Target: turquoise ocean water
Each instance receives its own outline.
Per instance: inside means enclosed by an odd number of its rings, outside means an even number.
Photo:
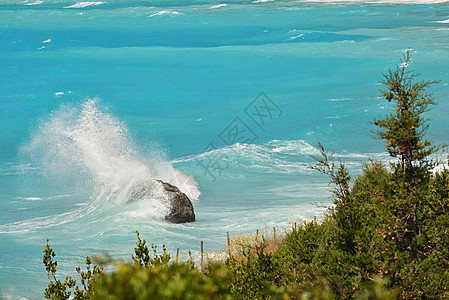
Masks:
[[[387,160],[381,141],[372,138],[370,121],[388,111],[389,105],[379,97],[381,74],[397,64],[405,49],[410,48],[414,61],[411,66],[425,78],[441,80],[432,89],[439,105],[431,112],[430,137],[439,143],[448,142],[449,88],[449,6],[445,3],[408,1],[365,3],[354,2],[256,1],[106,1],[88,2],[45,0],[18,1],[2,0],[0,5],[0,289],[2,293],[34,299],[42,298],[47,279],[41,260],[47,237],[56,252],[60,276],[75,275],[74,268],[83,263],[84,257],[106,251],[116,258],[129,259],[135,242],[135,230],[152,243],[165,244],[171,254],[179,247],[185,256],[190,248],[196,256],[202,239],[206,250],[220,250],[227,234],[246,233],[268,226],[281,226],[297,219],[310,219],[324,210],[315,204],[331,205],[327,178],[309,169],[317,140],[336,152],[355,175],[368,158]],[[136,202],[128,203],[132,186],[148,178],[162,179],[177,185],[192,198],[197,218],[195,223],[180,225],[168,224],[163,218],[166,208],[162,197],[155,195]]]

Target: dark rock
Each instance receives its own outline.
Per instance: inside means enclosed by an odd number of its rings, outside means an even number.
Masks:
[[[171,201],[170,205],[171,205],[169,214],[164,218],[173,223],[178,223],[195,222],[195,215],[192,204],[189,198],[182,192],[177,187],[165,182],[158,180],[162,185],[165,190],[171,197]]]
[[[178,223],[195,222],[195,215],[192,204],[189,198],[175,186],[160,180],[145,180],[135,185],[132,189],[128,197],[128,202],[139,201],[146,198],[157,198],[161,197],[160,192],[165,192],[168,203],[169,201],[170,210],[165,219],[173,223]]]

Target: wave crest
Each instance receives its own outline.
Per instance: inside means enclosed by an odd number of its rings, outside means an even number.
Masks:
[[[174,169],[171,164],[160,155],[147,158],[138,153],[125,125],[99,104],[99,99],[88,99],[79,106],[65,105],[51,114],[48,120],[41,125],[32,136],[31,141],[22,148],[22,153],[26,154],[43,172],[51,177],[62,179],[68,187],[75,180],[92,190],[91,203],[95,206],[121,205],[136,200],[135,189],[144,182],[149,186],[148,192],[138,200],[144,204],[138,209],[145,209],[147,215],[162,217],[167,213],[169,201],[160,184],[154,179],[161,179],[176,185],[176,181],[181,181],[185,184],[177,186],[193,200],[198,199],[200,192],[194,179]]]

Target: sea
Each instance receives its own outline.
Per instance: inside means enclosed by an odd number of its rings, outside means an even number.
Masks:
[[[318,142],[334,155],[335,162],[344,162],[355,179],[369,160],[390,161],[382,140],[374,139],[376,128],[370,122],[390,113],[393,106],[380,96],[383,75],[399,66],[407,50],[413,60],[406,68],[419,74],[418,80],[439,80],[427,90],[434,95],[436,104],[427,114],[430,124],[427,137],[437,144],[447,143],[449,135],[449,2],[418,0],[337,1],[247,0],[208,1],[204,0],[117,0],[91,1],[63,0],[0,0],[0,290],[3,296],[15,299],[42,299],[48,280],[42,258],[47,239],[56,253],[58,278],[77,277],[75,268],[84,264],[85,257],[106,253],[117,260],[130,261],[138,230],[141,237],[174,255],[178,247],[182,257],[187,257],[189,249],[197,260],[202,242],[205,252],[219,251],[225,247],[227,235],[248,234],[263,229],[269,234],[274,226],[283,231],[295,222],[320,218],[333,203],[328,177],[311,169],[319,155]],[[156,191],[140,199],[132,199],[133,186],[158,179],[177,185],[192,201],[196,216],[195,223],[173,224],[163,219],[169,209],[165,197]]]

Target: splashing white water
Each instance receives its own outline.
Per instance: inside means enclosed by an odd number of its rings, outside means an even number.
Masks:
[[[90,99],[78,107],[64,105],[58,110],[51,114],[49,120],[41,125],[33,136],[31,142],[22,149],[45,173],[58,177],[65,177],[67,182],[77,180],[92,190],[92,201],[95,206],[120,205],[136,200],[140,203],[137,209],[145,212],[140,215],[162,217],[167,213],[169,200],[161,185],[154,179],[161,179],[176,185],[193,200],[197,200],[200,194],[196,183],[194,179],[174,169],[171,164],[158,155],[146,159],[136,152],[133,142],[128,133],[126,126],[105,109],[100,106],[98,99]],[[135,199],[135,187],[143,184],[147,186],[146,193],[139,199]]]

